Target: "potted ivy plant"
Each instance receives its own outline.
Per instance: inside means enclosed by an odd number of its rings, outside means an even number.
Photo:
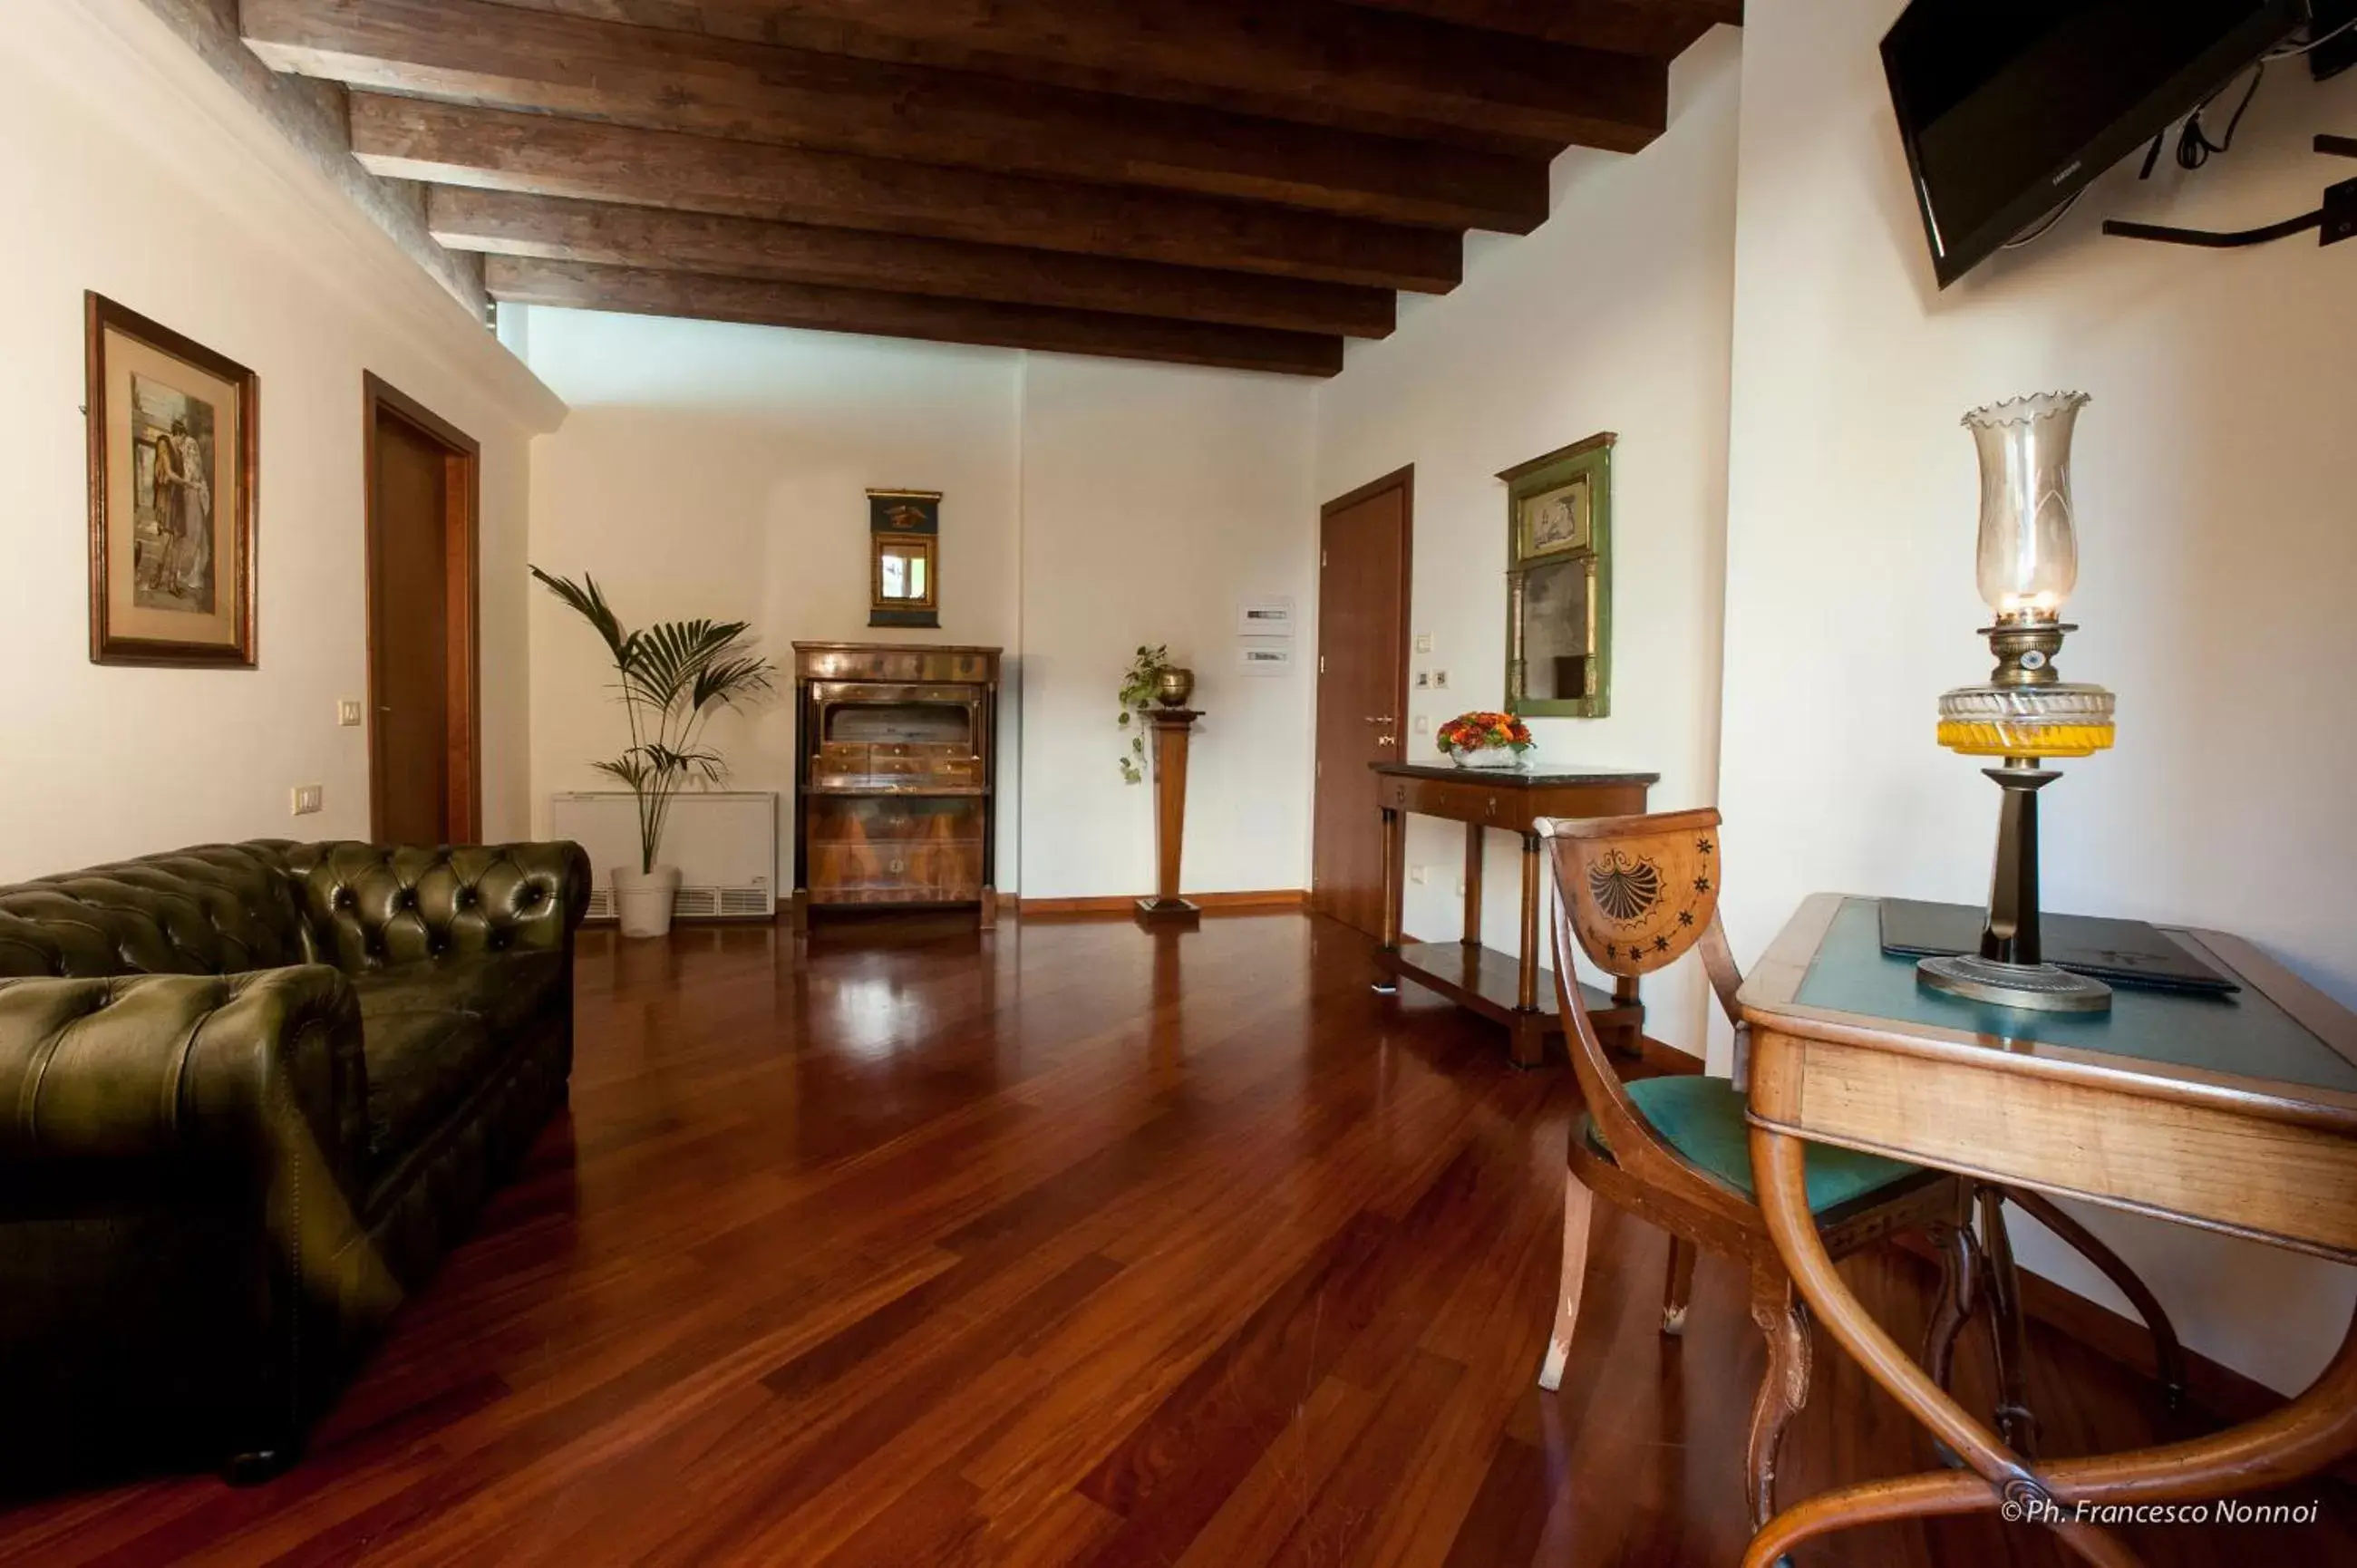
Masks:
[[[1118,689],[1119,711],[1116,723],[1128,738],[1128,749],[1117,760],[1124,781],[1133,785],[1143,781],[1146,747],[1143,725],[1138,719],[1158,698],[1161,675],[1170,663],[1167,645],[1139,646],[1121,677]]]
[[[639,830],[639,864],[612,869],[618,923],[625,937],[661,937],[668,932],[681,875],[677,866],[660,864],[660,851],[670,806],[683,786],[716,784],[726,774],[722,757],[699,743],[712,714],[769,687],[775,666],[752,650],[748,622],[702,619],[665,622],[625,631],[594,579],[585,573],[577,583],[531,566],[533,577],[590,625],[605,644],[627,717],[630,744],[619,757],[592,765],[628,788],[635,798]]]

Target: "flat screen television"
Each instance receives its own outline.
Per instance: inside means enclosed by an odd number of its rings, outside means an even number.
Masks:
[[[1945,287],[2308,23],[2309,0],[1912,0],[1881,42],[1884,64],[1940,285]]]

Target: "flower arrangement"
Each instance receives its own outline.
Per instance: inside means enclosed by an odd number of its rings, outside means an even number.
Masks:
[[[1488,711],[1476,711],[1464,714],[1439,725],[1437,731],[1437,748],[1456,758],[1485,752],[1503,752],[1511,759],[1532,748],[1535,743],[1527,725],[1509,714]]]

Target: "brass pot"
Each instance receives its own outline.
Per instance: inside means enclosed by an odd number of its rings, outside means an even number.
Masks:
[[[1175,708],[1184,706],[1191,696],[1195,680],[1193,671],[1183,667],[1168,666],[1160,670],[1157,675],[1156,691],[1157,699],[1163,705]]]

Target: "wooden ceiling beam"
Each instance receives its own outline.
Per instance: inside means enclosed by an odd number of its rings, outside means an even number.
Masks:
[[[1547,171],[1544,162],[1000,79],[524,10],[479,0],[242,0],[246,43],[274,68],[369,89],[787,145],[1270,201],[1390,221],[1527,233],[1547,214]]]
[[[486,263],[486,284],[494,299],[557,306],[749,323],[947,342],[1323,376],[1341,369],[1341,338],[1238,327],[890,293],[493,255]]]
[[[1424,292],[1447,292],[1462,276],[1458,234],[1183,194],[1081,185],[871,158],[355,92],[350,102],[353,153],[371,173],[415,180],[838,227],[869,229]]]
[[[1418,16],[1428,19],[1670,61],[1713,27],[1722,23],[1741,26],[1744,0],[1348,0],[1351,5]]]
[[[440,243],[454,250],[1001,302],[1367,338],[1386,337],[1394,325],[1396,295],[1380,289],[878,232],[810,226],[437,185],[428,188],[427,226]]]
[[[1480,144],[1554,150],[1570,143],[1630,152],[1647,144],[1666,124],[1666,71],[1661,61],[1321,0],[587,0],[600,15],[632,23],[874,59],[907,60],[1168,101],[1210,103],[1290,119],[1415,136],[1458,134]],[[495,0],[522,8],[571,13],[586,0]]]

